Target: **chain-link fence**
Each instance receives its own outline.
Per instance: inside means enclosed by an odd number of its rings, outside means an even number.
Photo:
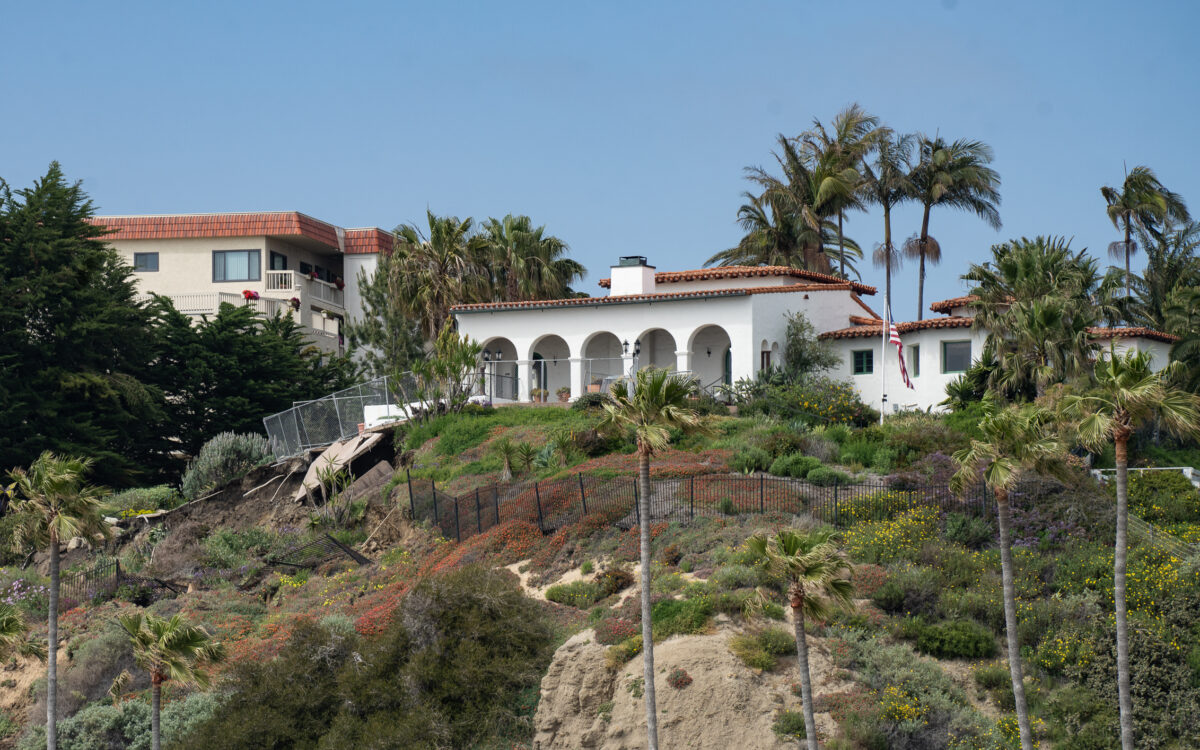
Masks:
[[[263,421],[274,454],[278,459],[293,456],[311,448],[324,446],[357,434],[361,428],[381,420],[401,418],[403,409],[397,404],[395,393],[403,391],[399,386],[412,390],[412,383],[398,383],[390,376],[384,376],[315,400],[295,403],[291,409],[266,417]],[[406,373],[401,378],[411,377]]]

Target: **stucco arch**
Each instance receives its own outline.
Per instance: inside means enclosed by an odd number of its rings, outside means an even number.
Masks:
[[[691,370],[696,376],[701,386],[707,388],[722,384],[729,385],[731,380],[731,358],[732,338],[722,326],[713,324],[698,327],[690,337],[688,343],[688,360]]]
[[[481,357],[481,372],[480,393],[493,400],[509,401],[518,399],[518,351],[515,345],[510,339],[503,337],[493,337],[483,342],[483,350],[487,352],[487,362]]]
[[[677,349],[676,338],[671,332],[663,328],[651,328],[644,331],[635,340],[641,344],[641,348],[637,363],[639,369],[652,366],[674,370],[677,362],[676,353]],[[631,341],[631,351],[635,344]]]

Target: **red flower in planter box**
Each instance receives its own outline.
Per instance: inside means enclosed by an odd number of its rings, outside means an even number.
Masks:
[[[316,271],[311,271],[308,275],[310,279],[314,281],[318,280],[318,275]]]
[[[336,289],[342,290],[345,288],[345,284],[342,278],[338,277],[335,282]]]
[[[242,294],[244,299],[248,301],[251,300],[256,300],[260,299],[259,293],[253,290],[243,290]]]
[[[292,308],[297,311],[300,309],[301,303],[300,299],[297,297],[292,297],[289,302]]]

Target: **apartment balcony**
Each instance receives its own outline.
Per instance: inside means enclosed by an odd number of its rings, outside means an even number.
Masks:
[[[272,297],[281,297],[288,301],[293,297],[299,298],[303,306],[308,304],[340,311],[344,310],[344,291],[333,284],[303,275],[296,271],[273,271],[265,271],[263,294]]]

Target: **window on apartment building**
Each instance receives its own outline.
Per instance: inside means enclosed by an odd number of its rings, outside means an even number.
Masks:
[[[271,250],[269,257],[270,270],[277,271],[284,271],[288,270],[288,261],[287,256]]]
[[[907,365],[911,377],[916,377],[920,375],[920,345],[911,345],[909,349]]]
[[[135,272],[157,272],[159,269],[159,252],[135,252],[133,255],[133,268]]]
[[[301,274],[306,276],[311,273],[313,269],[312,265],[306,262],[300,262],[299,269]]]
[[[261,277],[261,258],[259,250],[231,250],[227,251],[213,251],[213,282],[259,281]]]
[[[328,274],[327,270],[319,266],[314,266],[313,271],[315,272],[318,279],[324,281],[328,281]]]
[[[854,375],[873,374],[873,350],[858,350],[852,352],[852,371]]]
[[[957,373],[964,372],[971,366],[971,341],[948,341],[942,343],[942,373]]]

